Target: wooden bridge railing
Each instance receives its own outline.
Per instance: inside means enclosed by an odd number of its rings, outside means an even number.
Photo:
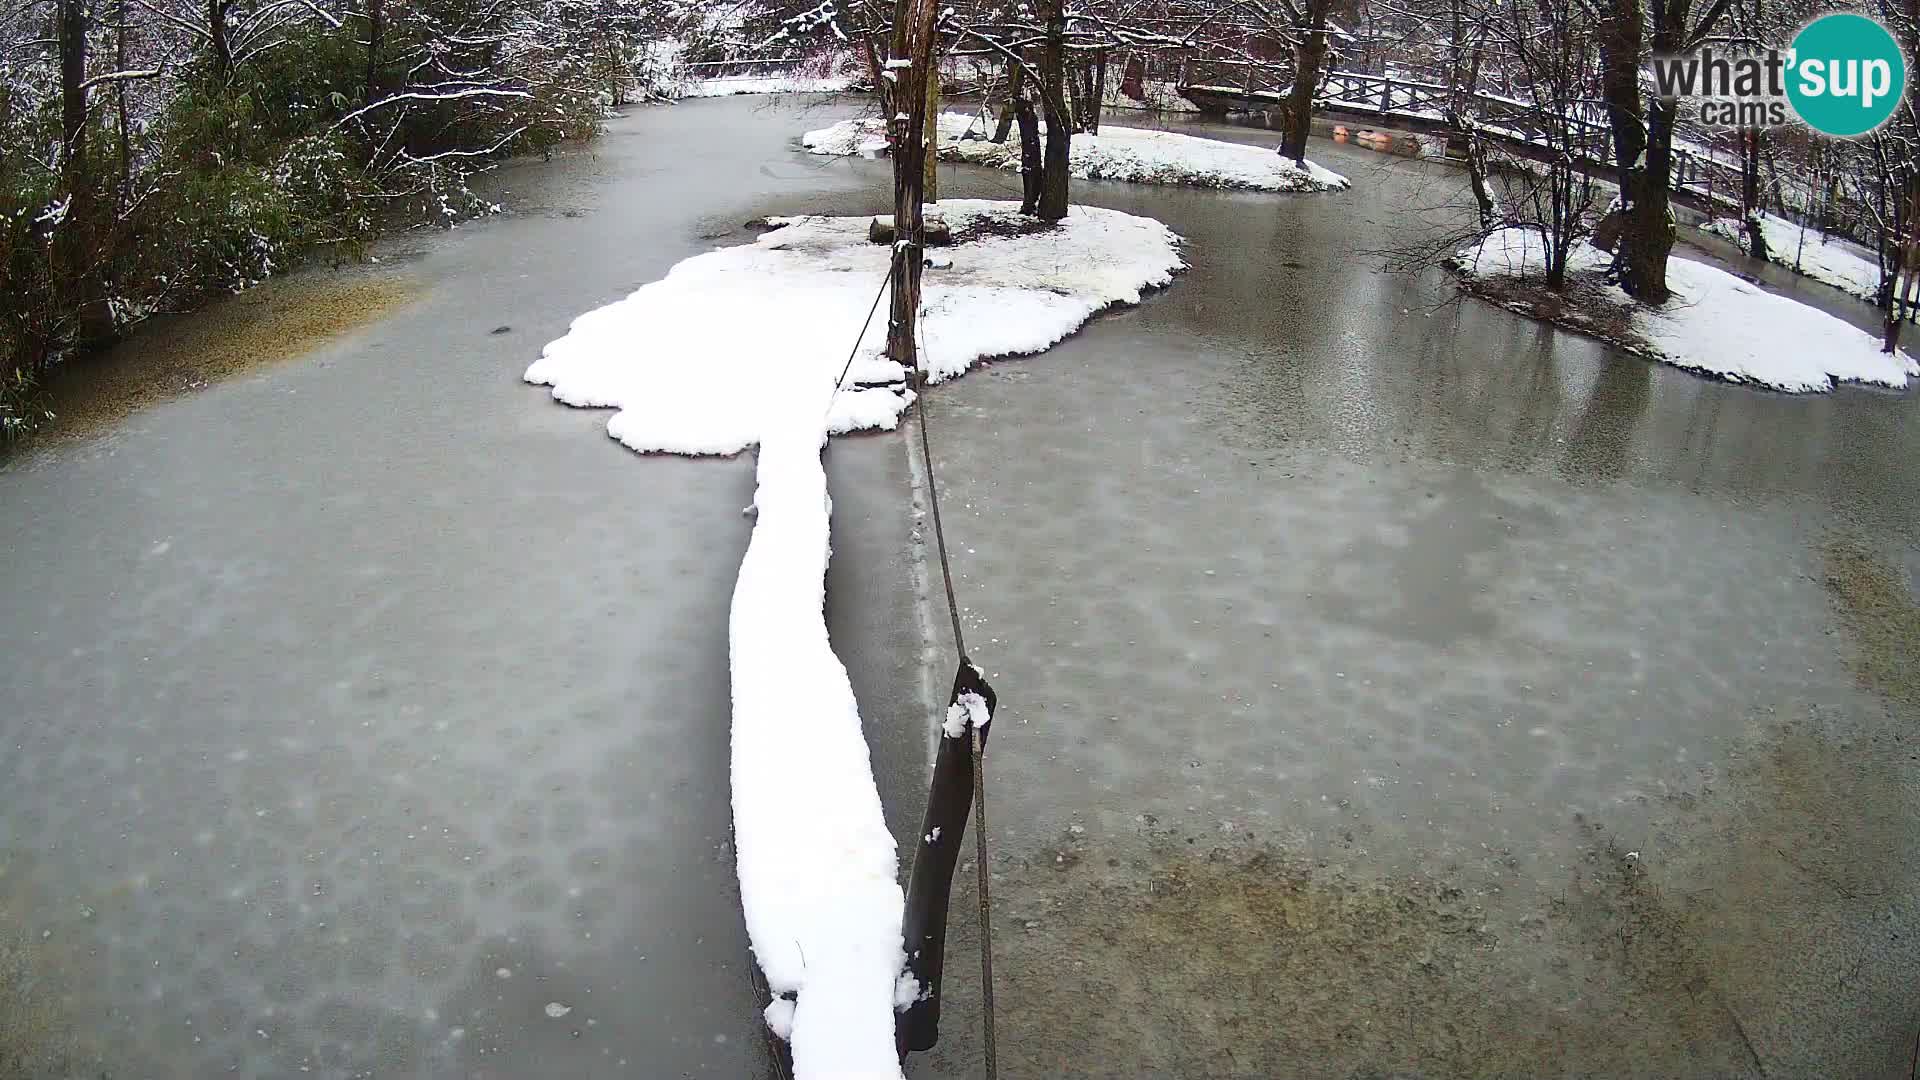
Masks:
[[[1533,158],[1570,153],[1582,167],[1604,177],[1612,174],[1611,129],[1602,116],[1559,116],[1531,102],[1490,92],[1469,94],[1475,127],[1484,138]],[[1453,92],[1445,85],[1391,76],[1334,70],[1326,72],[1314,99],[1316,110],[1431,131],[1447,131]],[[1197,93],[1219,104],[1242,103],[1247,112],[1282,106],[1292,86],[1291,65],[1240,60],[1196,58],[1184,64],[1179,88],[1191,98]],[[1673,151],[1673,186],[1682,196],[1724,207],[1737,207],[1740,181],[1739,166],[1681,146]]]

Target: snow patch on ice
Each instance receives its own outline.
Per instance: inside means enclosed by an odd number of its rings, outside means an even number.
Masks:
[[[1348,178],[1308,161],[1302,167],[1271,149],[1192,136],[1170,131],[1116,126],[1104,126],[1098,135],[1074,134],[1070,147],[1070,172],[1074,177],[1227,189],[1275,191],[1318,191],[1348,189]],[[943,113],[940,118],[939,159],[1019,171],[1021,151],[1017,137],[998,144],[988,141],[989,123],[969,114]],[[872,118],[845,121],[802,135],[802,146],[811,153],[829,156],[870,156],[886,147],[884,121]]]
[[[1826,392],[1840,380],[1903,388],[1920,373],[1920,365],[1904,350],[1889,355],[1880,351],[1880,339],[1824,312],[1765,290],[1721,269],[1675,256],[1668,261],[1667,281],[1673,297],[1659,309],[1637,305],[1615,287],[1610,296],[1629,307],[1633,330],[1645,345],[1635,350],[1680,368],[1788,392]],[[1544,275],[1546,254],[1543,236],[1533,229],[1508,228],[1458,252],[1452,262],[1464,275],[1491,277]],[[1569,258],[1569,275],[1604,273],[1612,258],[1607,253],[1581,242]]]

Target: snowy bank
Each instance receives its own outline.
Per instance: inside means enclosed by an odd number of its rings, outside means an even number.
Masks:
[[[1758,215],[1762,236],[1768,248],[1768,260],[1872,303],[1878,296],[1881,274],[1876,257],[1858,245],[1840,238],[1824,239],[1818,229],[1808,229],[1775,215],[1762,213]],[[1701,226],[1702,230],[1729,240],[1746,250],[1748,244],[1744,221],[1722,218]]]
[[[1626,331],[1623,339],[1595,329],[1592,319],[1567,318],[1561,321],[1598,332],[1631,351],[1687,370],[1788,392],[1825,392],[1840,380],[1903,388],[1920,370],[1908,353],[1882,354],[1879,339],[1822,311],[1766,291],[1734,275],[1693,260],[1671,257],[1666,276],[1673,297],[1659,310],[1637,304],[1616,287],[1599,283],[1611,260],[1608,254],[1581,242],[1569,259],[1569,280],[1601,291],[1602,302],[1617,305]],[[1450,262],[1467,278],[1487,285],[1544,278],[1545,248],[1539,232],[1511,227],[1457,253]]]
[[[886,275],[891,248],[867,241],[868,217],[783,218],[755,242],[694,256],[624,299],[579,317],[524,375],[568,404],[618,408],[608,432],[633,449],[725,455],[758,444],[755,526],[733,596],[730,623],[732,694],[732,802],[740,892],[754,955],[776,997],[765,1013],[770,1027],[789,1042],[799,1078],[899,1078],[893,1015],[915,990],[903,982],[902,896],[855,698],[823,624],[824,577],[829,553],[829,502],[820,451],[830,431],[893,427],[911,399],[900,365],[884,358],[885,310],[861,339],[844,390],[835,386],[851,342]],[[938,204],[956,240],[938,252],[952,264],[926,273],[924,331],[928,363],[936,379],[958,375],[982,357],[1043,351],[1107,305],[1138,302],[1144,289],[1166,284],[1181,266],[1177,237],[1159,222],[1105,209],[1077,208],[1055,227],[1018,216],[1014,203],[957,200]]]
[[[848,77],[816,77],[785,75],[781,76],[739,76],[687,81],[675,95],[684,98],[700,98],[752,94],[814,93],[839,93],[851,89],[855,81]]]
[[[1098,135],[1074,134],[1070,144],[1070,172],[1073,177],[1229,189],[1273,191],[1311,191],[1340,190],[1351,186],[1347,178],[1310,162],[1300,167],[1274,150],[1153,129],[1107,126]],[[940,159],[1015,171],[1020,169],[1020,149],[1017,135],[997,144],[989,141],[992,123],[967,114],[943,113],[940,118]],[[833,156],[868,156],[886,148],[884,122],[870,118],[845,121],[802,135],[802,144],[811,153]]]

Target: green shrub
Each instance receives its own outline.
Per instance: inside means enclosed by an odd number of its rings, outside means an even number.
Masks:
[[[343,243],[356,247],[371,237],[377,225],[372,209],[378,189],[360,165],[348,140],[342,135],[322,133],[297,138],[284,149],[273,168],[273,178],[293,206],[291,246],[301,248],[330,243]]]
[[[351,109],[363,103],[366,58],[364,48],[350,31],[309,28],[296,32],[284,45],[264,51],[236,73],[234,89],[245,93],[256,108],[256,119],[267,128],[266,137],[278,144],[323,132]]]
[[[32,432],[54,415],[39,402],[38,379],[23,367],[15,367],[9,375],[0,378],[0,444],[9,443]]]

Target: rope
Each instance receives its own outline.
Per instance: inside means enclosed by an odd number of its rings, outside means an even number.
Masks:
[[[981,964],[982,969],[985,1071],[988,1080],[997,1079],[994,990],[992,969],[991,914],[986,832],[987,828],[983,767],[983,744],[978,728],[970,728],[973,754],[973,775],[976,830],[976,871],[980,913]]]
[[[920,392],[919,425],[923,460],[928,478],[928,494],[945,591],[957,653],[961,662],[970,662],[965,648],[963,633],[948,556],[929,440],[926,401],[927,373],[920,357],[926,349],[922,336],[920,347],[916,352],[915,380]],[[916,312],[916,331],[921,321]]]
[[[986,1080],[997,1080],[997,1053],[992,958],[991,912],[982,734],[977,726],[969,725],[972,754],[972,773],[976,847],[976,885],[980,914],[980,957],[982,976],[982,1010]],[[971,665],[965,646],[938,499],[938,489],[929,433],[929,413],[926,396],[927,373],[923,357],[927,354],[923,303],[916,311],[915,328],[918,344],[915,359],[916,382],[920,392],[918,414],[921,446],[937,548],[959,663]]]
[[[884,277],[860,330],[856,335],[853,345],[838,377],[833,390],[828,397],[826,413],[830,416],[835,401],[839,392],[843,389],[847,374],[876,312],[881,298],[885,296],[891,283],[891,271]]]

